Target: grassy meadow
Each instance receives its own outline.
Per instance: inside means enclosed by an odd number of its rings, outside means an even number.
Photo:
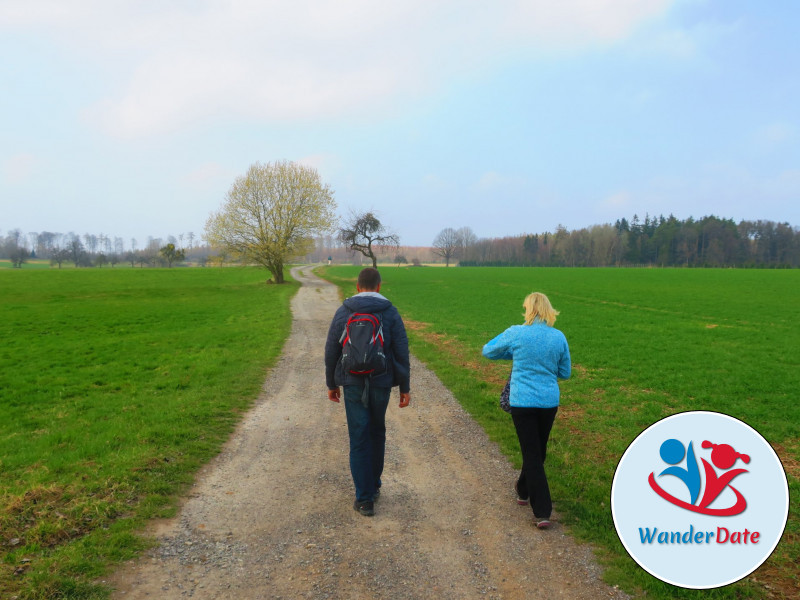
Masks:
[[[800,494],[800,356],[800,270],[463,268],[438,269],[382,267],[383,292],[400,309],[410,334],[413,352],[431,367],[518,467],[518,444],[511,419],[497,407],[498,394],[510,370],[510,362],[482,359],[481,346],[512,324],[522,323],[522,299],[533,290],[546,293],[560,314],[556,326],[568,336],[573,363],[573,378],[561,384],[562,401],[548,448],[548,471],[556,510],[576,535],[594,544],[606,568],[606,580],[631,592],[654,598],[796,598],[800,592],[800,515],[794,507]],[[773,446],[784,464],[794,502],[783,539],[769,560],[747,579],[718,590],[687,590],[662,583],[638,567],[627,555],[615,534],[610,508],[610,487],[617,462],[629,444],[646,427],[665,416],[687,410],[711,410],[733,415],[757,429]],[[358,267],[323,267],[319,273],[342,286],[346,295],[353,294]]]
[[[0,524],[0,598],[103,598],[106,592],[94,583],[109,565],[135,556],[145,542],[135,534],[146,519],[171,515],[178,493],[186,489],[198,467],[216,454],[242,415],[258,394],[269,366],[275,363],[291,325],[289,302],[298,285],[266,285],[267,272],[248,268],[204,269],[29,269],[0,269]]]
[[[48,269],[53,268],[48,261],[34,259],[30,259],[26,262],[25,262],[19,270],[42,269]],[[10,260],[0,259],[0,270],[7,269],[12,269],[14,268]]]

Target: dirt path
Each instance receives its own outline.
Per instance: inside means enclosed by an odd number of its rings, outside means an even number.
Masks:
[[[310,267],[292,271],[303,284],[292,302],[293,328],[279,363],[272,371],[257,402],[218,458],[203,470],[176,518],[153,528],[160,545],[141,560],[123,566],[108,582],[116,589],[114,598],[349,599],[427,599],[628,598],[599,580],[600,571],[587,547],[576,545],[558,522],[549,532],[535,529],[530,508],[516,505],[511,490],[515,474],[510,465],[434,375],[412,358],[412,405],[400,410],[395,388],[387,416],[387,453],[382,492],[374,518],[363,517],[353,510],[353,491],[348,464],[348,440],[343,406],[326,400],[322,354],[329,321],[340,302],[335,287],[310,274]]]

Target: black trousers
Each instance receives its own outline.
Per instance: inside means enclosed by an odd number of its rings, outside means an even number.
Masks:
[[[517,484],[519,492],[524,496],[526,491],[534,514],[537,518],[551,518],[552,504],[549,487],[544,467],[547,443],[558,408],[538,408],[512,409],[512,417],[520,445],[523,461],[522,470]]]

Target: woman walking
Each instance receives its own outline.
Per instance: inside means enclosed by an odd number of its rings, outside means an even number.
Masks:
[[[513,360],[510,387],[510,399],[511,413],[520,445],[523,462],[521,473],[515,485],[518,503],[524,505],[530,503],[539,529],[547,529],[550,525],[552,505],[544,464],[548,439],[559,405],[558,379],[568,379],[571,373],[571,363],[568,343],[563,333],[553,327],[558,313],[544,294],[535,292],[526,297],[523,304],[525,311],[525,324],[512,326],[486,344],[482,352],[486,358]]]

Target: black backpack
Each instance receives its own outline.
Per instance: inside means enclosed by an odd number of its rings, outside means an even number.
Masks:
[[[379,316],[366,313],[352,313],[349,317],[339,341],[342,345],[341,362],[344,372],[357,376],[367,377],[384,373],[387,369],[386,357],[384,353],[384,340],[381,320]]]

